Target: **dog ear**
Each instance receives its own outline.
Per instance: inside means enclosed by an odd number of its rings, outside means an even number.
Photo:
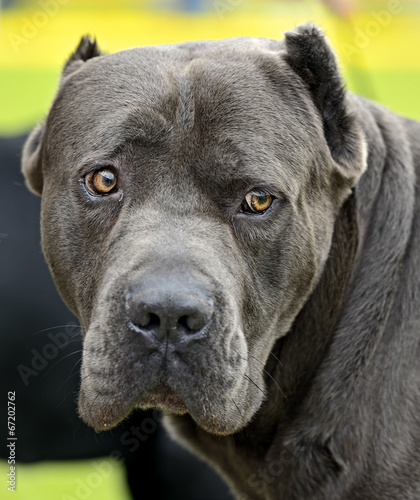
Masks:
[[[42,141],[44,132],[44,123],[36,127],[31,133],[28,138],[23,149],[21,167],[27,185],[30,190],[36,194],[41,195],[43,186],[43,178],[41,156]],[[68,59],[63,69],[62,78],[70,74],[81,66],[86,60],[102,55],[95,40],[92,41],[89,36],[83,36],[76,49]]]
[[[359,124],[350,109],[347,94],[339,72],[336,57],[321,29],[312,24],[304,24],[289,32],[285,32],[285,43],[286,49],[285,60],[305,84],[322,119],[324,134],[337,168],[342,177],[346,180],[346,184],[353,186],[366,168],[366,147],[363,133]]]
[[[41,159],[41,154],[42,140],[44,129],[44,124],[40,124],[33,130],[26,141],[23,150],[21,164],[21,169],[25,179],[27,187],[34,193],[40,195],[42,194],[43,183],[43,179]]]
[[[101,56],[103,54],[100,50],[95,39],[93,41],[89,35],[82,37],[75,51],[71,55],[68,59],[63,69],[62,76],[63,78],[79,68],[84,62],[92,58]]]

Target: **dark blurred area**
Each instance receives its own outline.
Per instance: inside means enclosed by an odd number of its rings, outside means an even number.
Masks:
[[[0,357],[0,384],[2,399],[0,421],[7,422],[7,393],[15,390],[18,434],[17,459],[22,462],[35,462],[45,460],[74,460],[113,455],[120,457],[125,466],[127,478],[133,499],[192,500],[227,500],[231,498],[227,487],[209,467],[169,439],[154,412],[137,412],[114,431],[97,434],[78,419],[76,405],[81,353],[80,331],[77,320],[67,309],[56,291],[41,251],[39,228],[40,199],[27,190],[20,172],[20,155],[25,136],[12,138],[0,138],[0,166],[2,177],[0,188],[0,245],[1,267],[0,295],[1,313]],[[1,446],[0,458],[7,459],[7,447]],[[6,442],[7,427],[2,425],[2,443]]]

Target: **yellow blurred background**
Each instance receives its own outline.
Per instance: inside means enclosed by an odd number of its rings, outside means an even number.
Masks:
[[[88,33],[96,37],[102,50],[113,52],[130,47],[154,44],[164,44],[195,39],[217,39],[244,35],[274,38],[283,38],[283,32],[303,22],[312,21],[320,25],[326,32],[338,54],[344,76],[350,90],[382,103],[398,113],[420,119],[420,2],[415,0],[253,0],[36,0],[2,0],[0,11],[0,135],[7,136],[25,133],[45,116],[55,91],[62,65],[77,44],[80,36]],[[42,500],[71,498],[81,480],[87,480],[95,470],[91,460],[77,463],[18,465],[18,491],[10,497],[19,500]],[[93,489],[88,497],[92,500],[126,500],[128,496],[121,466],[115,463],[112,474],[103,478],[99,486]],[[0,473],[4,478],[8,468],[6,462],[0,462]],[[5,489],[2,485],[1,498]]]
[[[313,21],[322,26],[338,53],[345,78],[351,90],[383,103],[401,114],[420,118],[420,102],[417,96],[420,85],[420,2],[416,0],[327,0],[119,0],[3,0],[0,21],[0,134],[9,135],[26,131],[45,115],[54,92],[62,63],[75,47],[81,35],[89,33],[98,38],[101,49],[111,52],[135,46],[169,43],[195,39],[216,39],[242,35],[282,38],[283,32],[302,22]]]

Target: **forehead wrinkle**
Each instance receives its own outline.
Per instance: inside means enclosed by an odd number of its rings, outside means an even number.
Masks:
[[[155,145],[164,141],[168,136],[172,129],[171,125],[163,115],[157,110],[150,108],[137,108],[129,112],[128,117],[116,125],[116,135],[123,138],[122,145],[127,142],[131,142],[135,141],[141,145],[146,146]]]
[[[149,127],[149,122],[145,123],[142,119],[135,115],[131,115],[128,119],[117,123],[103,131],[96,130],[91,133],[89,138],[90,146],[87,150],[88,152],[81,157],[74,151],[73,161],[83,166],[98,162],[107,161],[112,161],[122,152],[127,150],[134,143],[139,147],[145,149],[157,145],[162,144],[170,131],[170,125],[162,118],[161,123],[154,122],[154,126]]]
[[[255,143],[253,148],[247,149],[237,133],[219,137],[215,134],[203,149],[198,174],[206,186],[214,182],[209,179],[209,158],[213,165],[213,169],[217,173],[215,177],[221,187],[231,185],[242,186],[242,188],[263,187],[273,186],[278,192],[282,192],[293,199],[299,191],[299,186],[293,171],[293,167],[288,161],[288,157],[279,157],[275,152],[271,152],[265,143]]]
[[[175,124],[181,129],[183,133],[188,134],[193,128],[195,121],[195,103],[194,86],[189,74],[189,69],[191,62],[182,71],[176,72],[171,72],[171,81],[173,85],[173,89],[176,99]]]
[[[128,145],[134,142],[140,146],[146,148],[158,144],[163,143],[168,136],[172,128],[164,116],[155,110],[138,108],[133,110],[126,116],[116,120],[115,117],[112,127],[107,126],[102,129],[98,128],[92,132],[92,137],[96,137],[97,147],[91,147],[91,153],[98,153],[103,157],[111,157]]]

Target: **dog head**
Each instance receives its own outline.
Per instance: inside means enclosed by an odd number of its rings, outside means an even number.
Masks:
[[[265,366],[275,342],[285,334],[314,289],[327,261],[336,215],[366,166],[364,139],[339,76],[335,57],[319,28],[306,24],[287,34],[284,41],[244,38],[133,49],[102,56],[95,43],[84,37],[65,66],[58,91],[45,123],[37,127],[28,139],[23,156],[23,171],[30,189],[42,195],[42,247],[56,284],[66,303],[79,318],[85,332],[79,406],[81,417],[97,430],[112,428],[135,408],[158,408],[169,414],[188,414],[207,432],[225,435],[235,433],[249,423],[266,397]]]

